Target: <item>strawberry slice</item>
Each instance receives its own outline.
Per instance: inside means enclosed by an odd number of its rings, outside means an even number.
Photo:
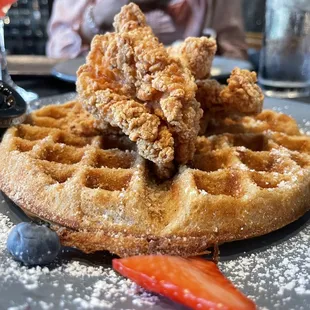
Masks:
[[[137,256],[120,259],[113,259],[113,268],[126,277],[137,283],[137,284],[150,291],[161,294],[175,301],[192,308],[201,310],[206,309],[234,309],[238,310],[247,309],[256,309],[254,302],[249,299],[236,289],[230,281],[224,277],[216,265],[212,262],[197,258],[186,259],[181,257],[157,255],[151,255],[149,256]]]
[[[0,17],[4,17],[9,9],[11,5],[12,4],[18,0],[0,0]]]
[[[210,276],[212,276],[218,279],[218,283],[222,283],[226,286],[230,285],[231,286],[236,290],[237,290],[232,283],[232,282],[227,279],[221,272],[218,267],[214,268],[213,269],[214,263],[210,261],[208,261],[200,257],[190,257],[186,259],[191,262],[192,266],[194,266],[199,269],[203,272]]]

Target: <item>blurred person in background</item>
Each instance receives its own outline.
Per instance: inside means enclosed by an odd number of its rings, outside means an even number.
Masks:
[[[152,0],[137,0],[133,2],[139,5],[146,17],[147,23],[152,27],[153,31],[162,43],[168,45],[178,40],[183,40],[189,36],[198,37],[207,33],[211,28],[211,33],[215,34],[218,46],[218,55],[242,59],[247,59],[247,50],[242,15],[241,0]],[[132,1],[121,0],[54,0],[52,13],[48,27],[49,39],[47,45],[47,55],[52,58],[74,58],[84,54],[88,51],[91,40],[94,35],[114,30],[112,26],[114,16],[119,12],[122,6]]]

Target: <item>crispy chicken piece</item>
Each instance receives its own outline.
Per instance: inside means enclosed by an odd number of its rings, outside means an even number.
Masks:
[[[204,112],[202,117],[200,121],[200,130],[199,134],[202,135],[205,133],[208,126],[209,121],[212,117],[220,115],[224,113],[224,107],[222,102],[220,98],[220,94],[222,90],[226,87],[215,80],[211,79],[205,79],[203,80],[197,80],[196,82],[198,89],[196,94],[196,98],[201,104],[201,106]]]
[[[190,69],[195,78],[198,89],[196,94],[196,98],[200,103],[204,113],[200,123],[200,134],[204,133],[209,119],[214,118],[231,117],[258,114],[261,110],[264,97],[261,90],[256,84],[256,76],[255,72],[251,72],[237,68],[233,70],[228,81],[228,86],[221,85],[216,80],[206,79],[209,77],[212,63],[216,49],[216,43],[214,39],[209,39],[205,37],[199,38],[188,38],[181,44],[175,47],[170,47],[167,49],[170,55],[176,59],[180,59],[183,67]]]
[[[213,59],[217,49],[216,42],[213,38],[201,37],[198,38],[194,37],[189,37],[179,45],[170,47],[167,48],[168,53],[173,57],[181,60],[182,65],[190,70],[196,79],[207,79],[210,75],[211,67]]]
[[[115,17],[114,26],[116,32],[98,36],[93,39],[90,52],[87,58],[87,63],[78,70],[77,90],[84,106],[90,112],[102,123],[100,127],[105,127],[107,123],[112,126],[120,128],[131,140],[137,142],[138,152],[144,157],[159,165],[159,172],[162,168],[167,176],[167,167],[171,169],[173,160],[179,163],[185,163],[192,159],[195,148],[195,142],[199,129],[199,121],[202,115],[202,111],[195,97],[197,87],[190,71],[181,65],[179,61],[170,57],[164,47],[153,34],[151,28],[146,25],[145,17],[137,6],[132,3],[123,7],[120,13]]]
[[[191,140],[196,138],[199,128],[199,120],[202,114],[199,104],[195,99],[195,93],[197,88],[193,77],[188,69],[181,66],[179,61],[171,58],[164,47],[154,35],[150,27],[146,25],[145,18],[138,6],[133,3],[123,7],[120,13],[115,18],[114,26],[117,33],[126,34],[129,38],[131,45],[134,50],[134,58],[136,69],[136,95],[138,99],[148,103],[151,108],[168,126],[173,135],[175,142],[175,159],[180,163],[185,163],[192,158],[194,150],[194,142]]]
[[[228,111],[233,110],[239,114],[246,115],[257,114],[261,112],[263,104],[264,96],[262,91],[256,83],[257,81],[257,77],[255,71],[251,72],[247,70],[242,70],[239,68],[235,68],[232,72],[229,79],[227,80],[228,86],[223,89],[220,94],[220,97],[222,101],[227,108]]]
[[[205,113],[209,113],[214,117],[221,117],[239,115],[243,116],[246,115],[254,115],[260,113],[262,109],[264,96],[260,88],[256,83],[256,73],[246,70],[242,70],[236,67],[232,72],[229,79],[227,80],[228,86],[222,85],[215,80],[209,79],[196,81],[198,88],[196,95],[197,100],[201,103],[201,106]]]
[[[227,80],[228,86],[222,85],[215,80],[210,79],[200,80],[196,81],[198,88],[196,95],[196,99],[200,102],[204,113],[200,123],[200,134],[204,134],[210,118],[219,118],[223,119],[226,117],[235,117],[258,114],[262,111],[264,96],[262,91],[256,83],[256,73],[246,70],[242,70],[236,67],[232,72],[230,78]]]
[[[104,66],[101,72],[99,67],[94,73],[94,68],[84,65],[78,71],[83,78],[80,78],[77,84],[78,91],[82,89],[83,91],[80,96],[87,110],[96,117],[99,124],[97,127],[104,130],[109,124],[109,130],[114,127],[120,128],[133,141],[137,141],[137,146],[142,155],[150,160],[157,161],[158,164],[164,164],[173,160],[174,156],[174,142],[172,136],[167,127],[163,125],[159,117],[151,113],[149,109],[141,103],[131,99],[124,95],[126,91],[125,87],[113,85],[114,81],[110,82],[108,76],[111,72],[106,72]],[[102,43],[101,40],[94,39],[93,44]],[[92,59],[93,54],[89,54],[89,59]],[[99,78],[102,73],[103,78]]]
[[[196,82],[198,89],[196,94],[196,98],[201,104],[201,106],[205,113],[209,113],[214,114],[217,112],[223,112],[224,106],[224,104],[221,99],[220,96],[221,91],[225,88],[225,85],[220,84],[219,82],[213,79],[205,79],[203,80],[197,80]]]

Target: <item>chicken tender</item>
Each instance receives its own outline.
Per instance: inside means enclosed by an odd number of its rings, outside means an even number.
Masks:
[[[170,47],[167,48],[169,54],[173,57],[180,60],[183,66],[189,69],[195,78],[196,79],[207,79],[210,75],[211,67],[213,59],[217,49],[216,42],[213,38],[201,37],[197,38],[195,37],[189,37],[183,42],[179,45]]]
[[[151,29],[146,23],[145,18],[137,5],[132,3],[123,7],[121,11],[115,18],[114,24],[115,32],[97,36],[93,39],[87,61],[78,71],[77,90],[84,107],[94,115],[103,129],[107,125],[120,128],[131,140],[136,142],[139,154],[157,165],[164,170],[166,175],[167,167],[172,167],[172,161],[183,164],[192,159],[195,149],[195,142],[199,129],[199,123],[202,113],[199,102],[195,98],[197,88],[194,78],[189,69],[181,65],[180,61],[169,56],[165,48],[154,35]]]

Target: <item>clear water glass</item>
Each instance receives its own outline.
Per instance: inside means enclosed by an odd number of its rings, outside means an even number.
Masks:
[[[263,46],[261,51],[258,81],[267,96],[286,98],[294,98],[310,95],[310,0],[267,0],[266,7],[266,19]]]

